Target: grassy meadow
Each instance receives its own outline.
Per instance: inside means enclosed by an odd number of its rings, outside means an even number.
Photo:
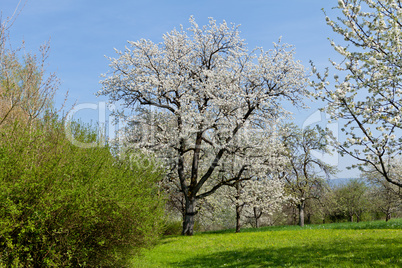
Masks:
[[[354,223],[347,223],[316,225],[308,225],[302,228],[295,226],[269,227],[254,229],[244,229],[241,233],[235,234],[233,230],[228,230],[216,232],[199,233],[191,237],[173,236],[164,237],[159,244],[149,250],[144,250],[140,256],[133,260],[133,267],[402,267],[402,219],[396,219],[388,222],[382,221]]]

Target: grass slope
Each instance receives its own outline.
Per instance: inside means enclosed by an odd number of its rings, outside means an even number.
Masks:
[[[142,255],[133,261],[133,267],[402,267],[402,218],[385,223],[381,221],[375,222],[349,223],[318,225],[309,225],[303,228],[296,226],[270,227],[255,229],[245,229],[242,233],[234,234],[233,230],[218,232],[203,233],[190,237],[172,236],[163,238],[157,246],[150,250],[143,251]]]

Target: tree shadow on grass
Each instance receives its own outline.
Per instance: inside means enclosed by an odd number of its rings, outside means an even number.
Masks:
[[[183,261],[179,263],[170,263],[175,267],[356,267],[360,266],[369,267],[402,267],[402,257],[401,238],[385,239],[380,241],[376,241],[372,239],[346,240],[339,240],[333,243],[327,244],[315,244],[286,247],[268,247],[264,249],[246,248],[239,251],[226,251],[203,255]]]

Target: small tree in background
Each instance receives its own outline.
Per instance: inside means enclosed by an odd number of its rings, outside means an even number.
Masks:
[[[267,218],[281,211],[283,204],[290,198],[284,194],[284,183],[276,178],[265,177],[265,178],[246,180],[237,182],[232,186],[227,186],[219,188],[214,195],[211,195],[203,199],[197,217],[199,224],[203,229],[208,228],[212,230],[217,227],[222,229],[226,229],[235,227],[235,232],[240,232],[242,225],[251,223],[252,226],[259,228],[262,217]]]
[[[276,212],[281,211],[284,202],[288,201],[289,197],[284,195],[284,183],[277,178],[260,178],[262,179],[252,180],[246,181],[241,189],[239,201],[243,208],[242,212],[245,218],[253,219],[253,226],[258,229],[260,225],[259,222],[260,218],[264,215],[268,216],[272,216]]]
[[[369,195],[368,186],[362,181],[355,179],[351,179],[348,183],[337,186],[334,189],[334,195],[339,212],[340,211],[346,215],[349,221],[353,222],[355,216],[357,222],[361,222],[360,221],[364,212],[369,212]]]
[[[362,179],[366,179],[370,186],[370,202],[375,205],[376,209],[380,209],[383,214],[385,214],[385,219],[386,221],[390,220],[392,215],[398,212],[402,207],[402,188],[395,185],[389,182],[375,169],[370,168],[361,174]],[[401,163],[399,158],[394,158],[396,159],[391,160],[390,177],[397,178],[401,177],[402,168]]]
[[[39,55],[25,52],[22,57],[19,49],[12,49],[9,43],[9,28],[13,22],[13,18],[9,18],[4,21],[0,21],[0,127],[8,121],[11,122],[17,119],[29,123],[41,117],[53,104],[55,94],[58,88],[59,81],[54,73],[46,75],[45,65],[49,52],[49,44],[45,44],[40,47]]]
[[[299,225],[304,227],[304,211],[307,199],[319,199],[326,190],[327,185],[324,176],[328,177],[330,174],[334,174],[338,171],[334,167],[313,156],[312,153],[313,150],[324,153],[329,153],[328,148],[328,142],[325,133],[315,129],[307,128],[302,130],[294,125],[289,125],[288,130],[284,136],[284,144],[287,149],[286,156],[289,164],[285,171],[281,172],[283,178],[286,182],[286,186],[287,191],[294,199],[294,203],[297,207],[299,214]]]

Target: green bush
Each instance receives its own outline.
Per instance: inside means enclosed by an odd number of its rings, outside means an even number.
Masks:
[[[168,221],[165,226],[164,230],[163,235],[180,235],[182,231],[182,222],[180,221]]]
[[[0,127],[0,266],[15,267],[74,267],[125,266],[127,261],[139,248],[153,244],[163,230],[163,199],[157,188],[157,183],[162,176],[152,164],[146,167],[130,166],[128,162],[116,160],[109,147],[80,148],[73,145],[66,139],[63,124],[53,117],[34,125],[26,126],[17,122]],[[76,124],[74,135],[82,140],[97,140],[95,132]]]

